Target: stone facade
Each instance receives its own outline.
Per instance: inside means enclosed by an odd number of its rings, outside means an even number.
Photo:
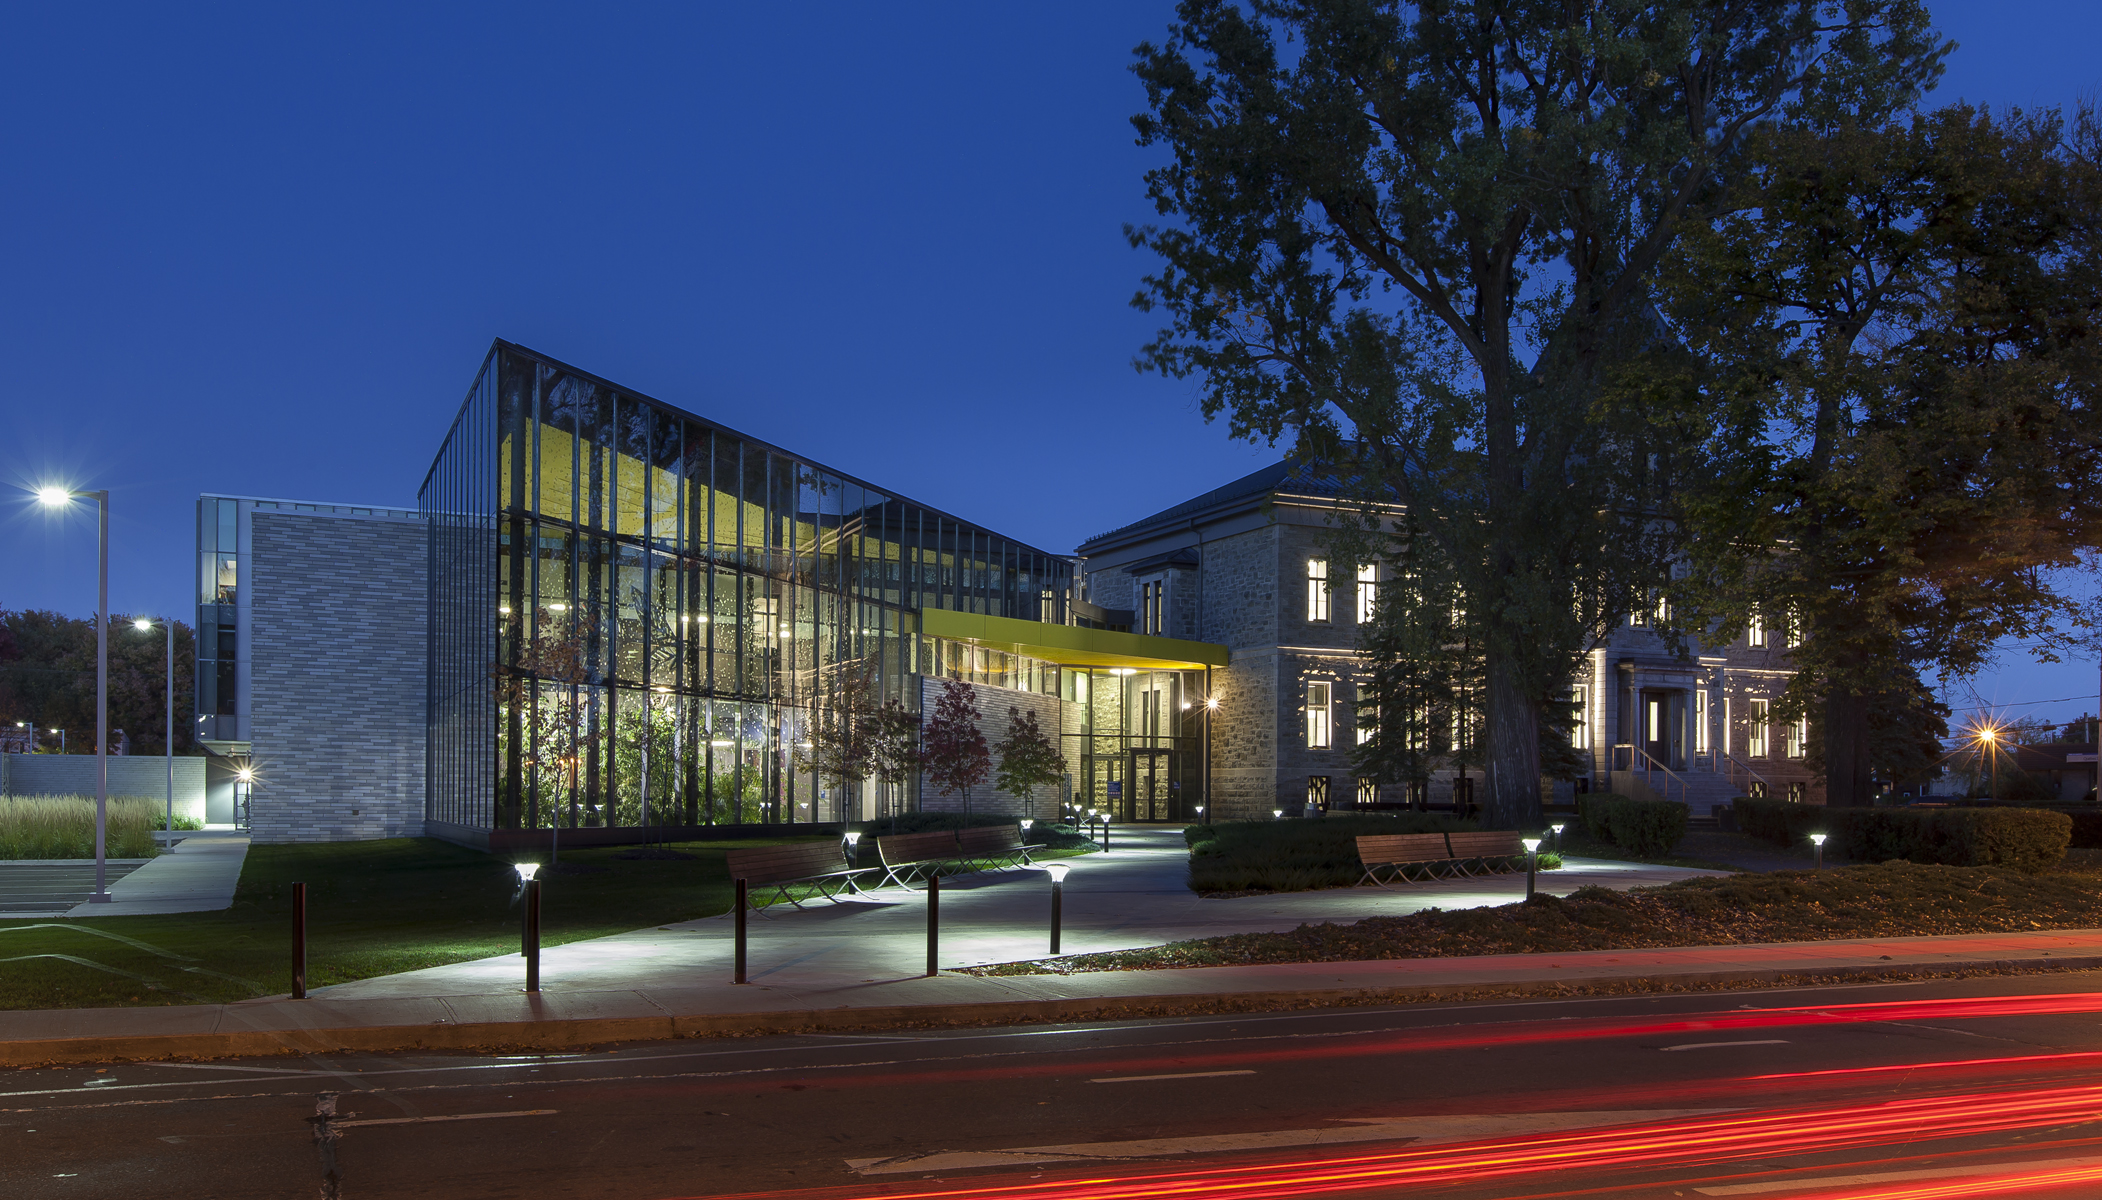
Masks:
[[[249,599],[250,723],[256,781],[251,800],[252,828],[256,842],[338,841],[422,835],[424,822],[428,543],[423,523],[410,519],[257,511],[252,516],[252,553],[243,585]]]
[[[1211,799],[1215,817],[1262,818],[1279,809],[1294,815],[1324,791],[1330,809],[1351,807],[1361,786],[1350,761],[1357,738],[1354,707],[1361,677],[1356,579],[1330,563],[1325,615],[1309,611],[1309,562],[1328,559],[1333,488],[1279,464],[1083,545],[1085,598],[1106,608],[1135,608],[1147,581],[1163,585],[1167,620],[1159,633],[1228,646],[1231,665],[1212,673]],[[1801,744],[1775,725],[1761,747],[1752,736],[1754,702],[1773,704],[1792,676],[1779,628],[1756,647],[1743,638],[1730,646],[1694,648],[1689,657],[1673,656],[1647,624],[1624,624],[1574,673],[1570,687],[1586,694],[1582,743],[1594,760],[1589,787],[1683,799],[1699,811],[1750,789],[1816,802],[1822,790],[1801,763]],[[1325,685],[1328,701],[1326,746],[1310,735],[1310,685]],[[1454,771],[1435,772],[1425,798],[1434,805],[1450,804],[1460,790]],[[1407,788],[1387,785],[1371,792],[1382,803],[1405,802]]]

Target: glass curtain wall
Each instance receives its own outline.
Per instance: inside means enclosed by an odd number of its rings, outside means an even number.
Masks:
[[[859,801],[807,768],[814,714],[825,708],[893,699],[917,709],[911,677],[927,669],[917,612],[927,606],[1062,622],[1070,565],[507,343],[497,343],[422,493],[433,531],[432,818],[494,829],[835,821],[855,815]]]

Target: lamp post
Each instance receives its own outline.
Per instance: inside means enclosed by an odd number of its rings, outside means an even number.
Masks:
[[[1989,768],[1989,798],[1997,800],[1997,729],[1989,725],[1981,729],[1978,736],[1988,760]]]
[[[1049,863],[1044,868],[1052,882],[1051,917],[1049,943],[1049,953],[1055,955],[1060,954],[1062,918],[1062,883],[1070,869],[1067,863]]]
[[[107,490],[77,491],[56,485],[38,489],[37,499],[48,508],[69,507],[75,499],[94,498],[98,508],[98,570],[96,732],[97,783],[95,837],[96,887],[90,903],[107,903],[112,900],[107,891],[106,866],[107,766],[107,713],[108,573],[108,532],[109,506]]]
[[[845,831],[843,835],[843,850],[846,866],[852,868],[858,865],[858,843],[862,835],[860,831]]]
[[[1815,869],[1822,869],[1822,849],[1828,835],[1824,833],[1813,833],[1808,836],[1815,848]]]
[[[1535,896],[1538,850],[1542,839],[1534,837],[1520,839],[1528,855],[1528,865],[1526,899],[1530,902]]]
[[[1554,845],[1557,852],[1561,851],[1562,840],[1563,834],[1566,827],[1566,823],[1557,823],[1550,826],[1554,836]]]
[[[540,990],[540,908],[541,883],[536,876],[539,863],[516,863],[515,867],[523,889],[524,910],[522,914],[522,953],[526,960],[526,979],[524,991],[537,994]]]
[[[1204,703],[1202,801],[1197,810],[1201,818],[1209,808],[1210,787],[1212,779],[1212,718],[1218,707],[1218,699],[1210,690],[1211,668],[1206,669],[1207,696]],[[1210,824],[1208,816],[1204,823]]]
[[[163,620],[162,624],[166,632],[166,672],[164,752],[166,757],[166,814],[163,844],[170,844],[174,831],[172,817],[173,779],[173,747],[172,743],[173,715],[173,620]],[[146,618],[137,618],[133,627],[140,632],[151,632],[154,623]]]

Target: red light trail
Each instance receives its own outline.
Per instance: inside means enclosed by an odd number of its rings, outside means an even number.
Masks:
[[[849,1200],[1178,1200],[1200,1197],[1230,1197],[1251,1200],[1339,1194],[1377,1188],[1452,1186],[1556,1172],[1597,1172],[1826,1152],[2102,1120],[2102,1085],[1901,1099],[1871,1104],[1732,1114],[1607,1129],[1588,1129],[1488,1143],[1463,1143],[1326,1159],[1231,1165],[1140,1176],[941,1186],[925,1190],[833,1189],[791,1195]],[[1979,1189],[2050,1188],[2090,1178],[2039,1169],[2034,1183],[2018,1184],[2011,1177],[1908,1183],[1881,1190],[1852,1189],[1829,1193],[1830,1200],[1908,1200],[1993,1194]],[[792,1193],[770,1193],[779,1200]]]

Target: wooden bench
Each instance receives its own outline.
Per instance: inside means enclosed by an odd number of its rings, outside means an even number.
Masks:
[[[1495,873],[1514,870],[1525,860],[1526,853],[1521,842],[1521,835],[1515,831],[1492,831],[1488,832],[1453,832],[1445,834],[1456,869],[1463,874]]]
[[[877,886],[896,885],[907,888],[938,872],[942,866],[959,861],[963,857],[957,832],[937,830],[919,833],[880,836],[875,840],[884,878]]]
[[[840,892],[860,893],[858,877],[876,872],[875,868],[845,867],[842,852],[836,844],[822,842],[732,849],[725,856],[732,880],[745,879],[750,902],[750,888],[771,888],[781,898],[800,908],[800,900],[790,889],[797,885],[813,885],[818,895],[837,904]]]
[[[1420,868],[1425,878],[1436,878],[1440,869],[1451,863],[1453,855],[1442,832],[1392,835],[1364,835],[1356,838],[1358,852],[1366,873],[1359,881],[1359,887],[1368,881],[1383,887],[1396,878],[1404,882],[1414,882],[1407,873]]]
[[[961,835],[960,856],[968,865],[982,861],[1012,867],[1033,866],[1029,851],[1045,849],[1045,844],[1024,844],[1018,826],[1001,825],[972,827],[963,830]]]
[[[1413,883],[1409,871],[1420,870],[1423,878],[1515,871],[1526,855],[1517,831],[1492,831],[1360,836],[1356,839],[1365,874],[1359,881],[1360,887],[1367,881],[1383,887],[1396,879]]]

